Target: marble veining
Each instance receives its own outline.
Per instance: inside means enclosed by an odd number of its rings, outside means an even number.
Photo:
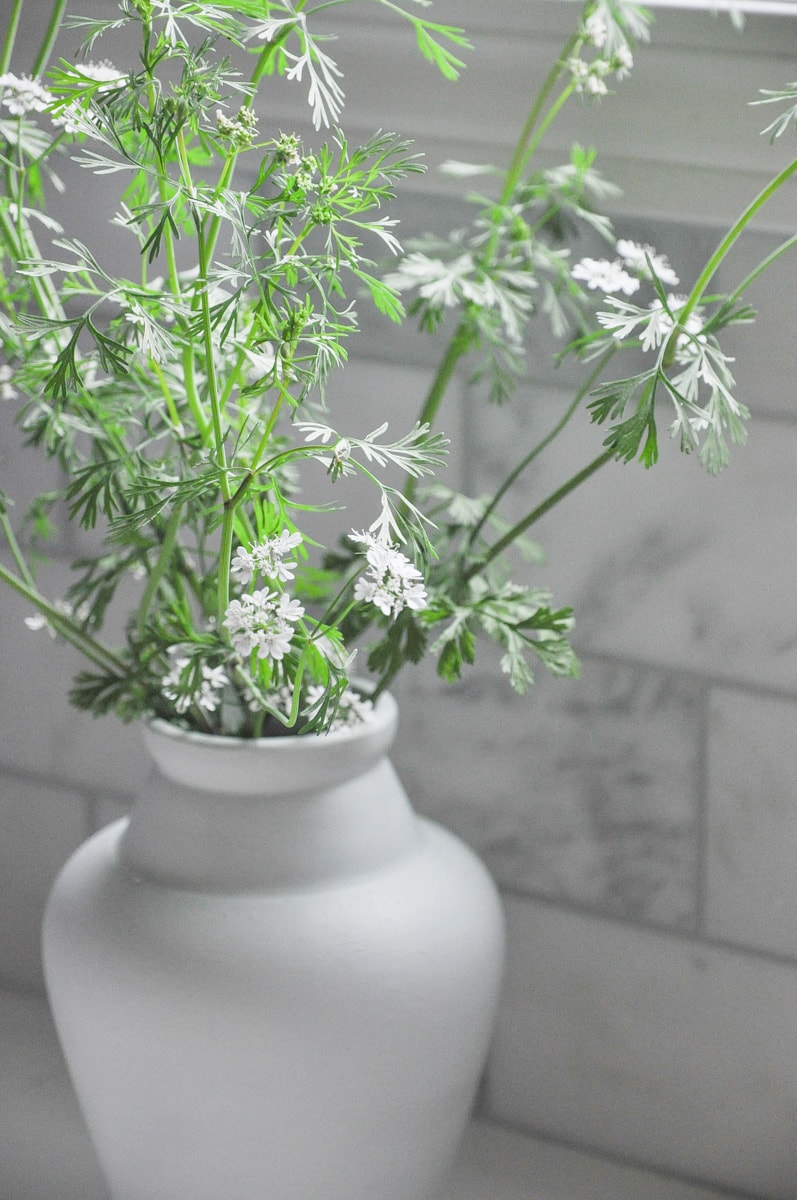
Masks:
[[[542,681],[526,700],[515,697],[504,680],[479,672],[449,696],[435,680],[417,678],[403,700],[401,729],[394,759],[417,806],[458,831],[482,855],[502,885],[512,891],[561,900],[615,916],[689,930],[696,924],[697,776],[703,693],[692,681],[588,659],[580,681]]]

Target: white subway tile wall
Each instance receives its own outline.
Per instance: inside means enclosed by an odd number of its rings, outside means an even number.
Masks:
[[[747,1195],[793,1200],[797,1175],[797,1144],[793,1133],[797,1108],[797,1021],[794,998],[794,966],[532,901],[511,899],[507,905],[512,952],[488,1083],[488,1109],[493,1116],[578,1145],[597,1147],[626,1161],[640,1162],[696,1180],[709,1180]]]

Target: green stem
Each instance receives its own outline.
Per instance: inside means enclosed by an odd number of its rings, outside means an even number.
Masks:
[[[197,391],[194,354],[192,347],[187,345],[183,349],[182,358],[186,398],[203,444],[207,444],[209,425]]]
[[[529,528],[615,456],[613,451],[605,451],[554,492],[549,497],[513,526],[476,562],[469,568],[464,577],[466,581],[489,565]]]
[[[219,553],[218,584],[217,591],[217,627],[220,633],[223,628],[223,624],[230,601],[230,568],[232,557],[232,546],[235,526],[236,506],[230,502],[225,507],[221,530],[221,539]]]
[[[679,329],[674,330],[672,337],[678,333],[702,298],[708,285],[724,259],[752,219],[786,181],[797,172],[797,159],[795,159],[767,184],[742,213],[721,241],[709,259],[693,287],[686,304],[679,316]]]
[[[35,588],[35,581],[22,552],[13,529],[6,513],[0,514],[0,525],[18,570],[24,581],[30,588]]]
[[[467,351],[470,341],[467,321],[463,319],[459,324],[449,343],[429,391],[419,418],[419,423],[432,426],[436,417],[445,392],[459,361]]]
[[[572,85],[564,89],[544,118],[545,107],[560,75],[563,64],[581,40],[580,33],[575,33],[570,36],[534,99],[514,148],[507,171],[499,203],[503,206],[509,201],[544,133],[571,93]],[[467,320],[462,319],[453,333],[437,373],[427,394],[419,421],[433,424],[458,361],[465,356],[470,345]],[[486,265],[495,253],[498,234],[494,231],[484,250],[481,261]],[[411,480],[404,492],[409,498],[413,497],[414,487]]]
[[[288,36],[292,27],[288,27],[270,42],[266,46],[260,54],[250,80],[253,93],[244,99],[243,106],[248,108],[253,105],[257,87],[267,70],[270,59]],[[214,199],[218,199],[224,189],[229,187],[238,155],[238,151],[229,152],[214,192]],[[221,216],[214,213],[210,218],[204,218],[208,222],[205,232],[209,254],[214,254],[221,224]],[[297,11],[302,8],[304,4],[298,4]]]
[[[757,277],[765,272],[779,257],[797,244],[797,234],[785,241],[761,261],[757,266],[727,298],[725,303],[732,305],[740,298]]]
[[[157,562],[149,577],[138,608],[136,620],[138,631],[142,634],[153,601],[163,578],[166,573],[176,542],[179,531],[183,513],[181,504],[175,503],[165,530]]]
[[[451,337],[428,392],[418,420],[421,425],[426,424],[432,427],[452,377],[459,362],[467,352],[471,339],[467,320],[463,316]],[[414,477],[409,477],[404,488],[404,496],[411,501],[416,491],[417,481]]]
[[[48,28],[31,73],[36,76],[42,73],[47,64],[58,34],[66,8],[67,0],[55,0]]]
[[[529,162],[551,124],[569,98],[574,94],[575,86],[572,81],[564,87],[562,91],[546,113],[544,118],[537,127],[533,137],[528,142],[520,165],[523,171],[527,167]]]
[[[468,545],[472,547],[479,534],[505,495],[520,476],[532,463],[559,435],[569,422],[601,373],[619,348],[613,344],[601,357],[569,405],[561,418],[548,434],[524,456],[496,491],[482,516],[471,532]]]
[[[15,0],[8,22],[7,30],[2,52],[0,56],[0,73],[6,73],[9,69],[23,4],[24,0]]]
[[[0,563],[0,579],[28,601],[45,616],[54,629],[95,665],[120,677],[126,674],[125,664],[116,655],[94,639],[78,626],[67,616],[43,597],[34,586],[19,578]]]
[[[562,65],[574,51],[581,39],[577,32],[569,37],[562,51],[541,87],[529,112],[510,161],[501,198],[501,203],[506,203],[520,179],[530,156],[529,147],[536,128],[549,97],[561,73]],[[550,122],[546,120],[546,127]]]
[[[202,219],[194,206],[193,217],[197,238],[198,269],[197,290],[199,298],[208,392],[214,436],[216,458],[221,471],[221,489],[223,498],[226,503],[231,497],[230,485],[227,476],[227,465],[222,416],[216,369],[209,296],[209,269],[210,261]],[[176,141],[182,176],[191,197],[195,195],[185,143],[181,129],[177,135]]]

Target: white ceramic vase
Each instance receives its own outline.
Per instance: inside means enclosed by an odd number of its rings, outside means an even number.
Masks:
[[[457,1153],[488,1048],[503,965],[503,919],[495,887],[476,857],[451,834],[415,815],[386,756],[396,729],[396,703],[384,695],[368,725],[319,737],[242,740],[188,734],[156,720],[144,732],[156,769],[127,818],[93,836],[65,866],[52,892],[44,923],[45,974],[57,1026],[74,1085],[114,1200],[428,1200],[437,1195]]]

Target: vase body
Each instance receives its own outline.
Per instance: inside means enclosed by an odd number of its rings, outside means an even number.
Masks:
[[[68,862],[56,882],[46,911],[43,938],[45,974],[54,1016],[73,1082],[114,1200],[432,1200],[443,1185],[464,1131],[489,1044],[503,961],[503,921],[496,890],[480,862],[453,835],[415,816],[386,756],[395,731],[395,703],[383,696],[372,721],[349,732],[251,742],[189,734],[155,721],[144,733],[156,766],[130,815],[94,835]]]

